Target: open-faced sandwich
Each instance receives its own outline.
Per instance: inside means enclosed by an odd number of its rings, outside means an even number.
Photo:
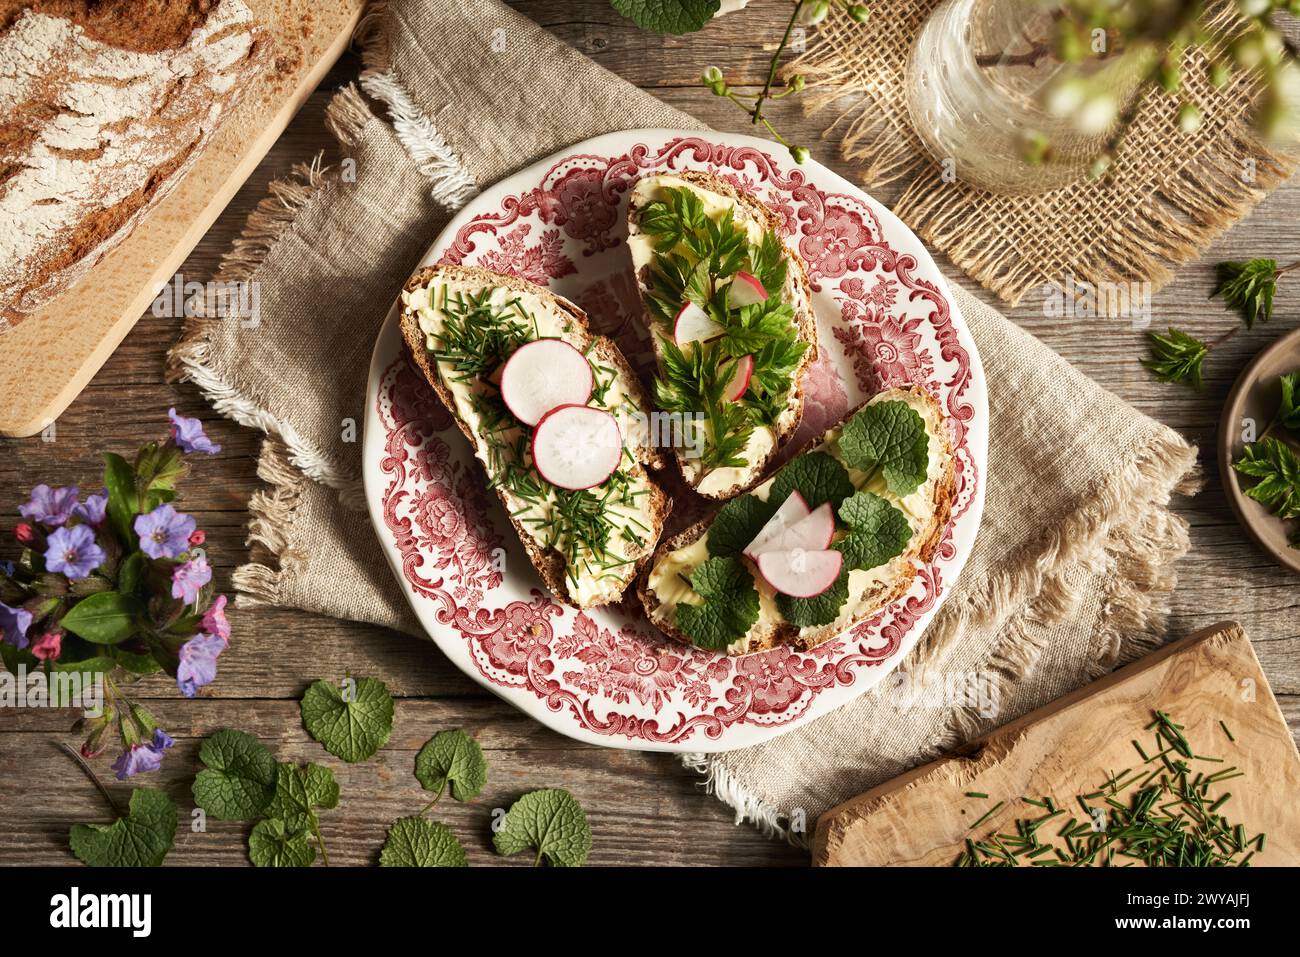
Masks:
[[[939,404],[923,388],[891,389],[876,396],[825,433],[820,443],[800,454],[752,492],[727,502],[711,519],[696,524],[661,545],[639,581],[639,593],[648,616],[665,634],[697,646],[740,656],[782,643],[807,650],[864,620],[908,590],[920,564],[931,562],[950,517],[954,492],[954,462],[952,446]]]
[[[655,547],[672,502],[649,478],[644,467],[661,464],[642,427],[649,405],[641,385],[612,341],[590,334],[586,314],[574,304],[526,281],[469,267],[435,266],[417,270],[402,293],[401,333],[420,368],[474,448],[544,583],[560,599],[585,608],[617,602]]]
[[[806,272],[797,254],[781,239],[779,218],[758,201],[721,179],[704,173],[688,171],[642,177],[633,187],[629,203],[629,248],[660,365],[654,395],[659,412],[675,415],[673,444],[683,479],[702,496],[725,500],[753,486],[784,442],[795,432],[803,413],[802,374],[817,354],[816,324]]]

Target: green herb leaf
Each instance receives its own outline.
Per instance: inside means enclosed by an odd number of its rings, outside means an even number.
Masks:
[[[177,809],[169,796],[156,789],[140,787],[132,791],[127,816],[109,825],[74,824],[69,835],[72,852],[85,864],[96,867],[153,867],[161,864],[172,846],[177,825]]]
[[[655,237],[657,248],[666,251],[705,229],[708,219],[701,199],[691,189],[670,187],[663,190],[663,199],[646,204],[640,213],[639,224],[641,230]],[[702,306],[706,300],[696,300]]]
[[[479,794],[487,780],[487,764],[481,748],[474,738],[460,728],[439,732],[422,747],[415,758],[415,775],[425,790],[441,793],[450,782],[452,796],[458,801],[470,800]]]
[[[679,627],[697,646],[708,649],[722,649],[747,633],[759,617],[759,596],[752,577],[738,557],[730,556],[708,559],[695,569],[690,578],[692,589],[707,600],[699,605],[679,603],[676,610],[676,620]]]
[[[715,557],[740,555],[775,512],[777,506],[784,500],[770,496],[766,502],[753,495],[742,495],[725,503],[714,517],[707,533],[707,547],[710,555]]]
[[[1285,442],[1273,437],[1266,437],[1260,441],[1246,447],[1239,458],[1233,463],[1233,468],[1240,473],[1260,480],[1255,485],[1243,490],[1246,495],[1258,501],[1284,520],[1300,517],[1300,457]]]
[[[641,28],[654,32],[681,35],[699,30],[716,14],[720,6],[720,0],[610,0],[616,11],[632,20]]]
[[[281,763],[277,765],[276,786],[274,796],[266,811],[267,816],[283,821],[287,829],[292,832],[305,831],[314,833],[319,827],[317,809],[332,809],[338,805],[339,788],[333,773],[329,768],[311,763],[304,765]]]
[[[1252,328],[1257,320],[1267,321],[1271,318],[1278,271],[1276,260],[1260,258],[1242,262],[1221,262],[1216,267],[1217,281],[1210,297],[1222,296],[1226,306],[1240,312],[1248,327]]]
[[[110,591],[89,596],[76,604],[62,619],[62,626],[87,641],[103,645],[117,644],[132,636],[137,630],[137,620],[144,610],[137,599]]]
[[[843,553],[846,569],[869,570],[885,564],[904,552],[912,537],[911,525],[904,513],[882,497],[869,492],[862,491],[845,500],[838,511],[840,517],[851,531],[833,546]]]
[[[789,623],[798,627],[822,626],[833,622],[838,616],[848,597],[848,567],[847,560],[839,576],[830,588],[818,595],[810,598],[799,598],[777,593],[777,607],[783,618]]]
[[[1294,432],[1300,432],[1300,370],[1280,376],[1281,402],[1278,415],[1280,423],[1286,428]]]
[[[510,807],[493,839],[497,853],[508,856],[533,847],[537,851],[536,863],[540,864],[544,858],[552,866],[581,866],[585,861],[592,845],[592,834],[581,804],[565,789],[548,789],[526,793]]]
[[[856,413],[845,426],[840,436],[839,447],[845,463],[851,468],[866,472],[882,471],[888,489],[900,498],[910,494],[924,482],[927,474],[929,439],[924,419],[910,404],[899,399],[867,405]]]
[[[1166,336],[1148,331],[1150,357],[1140,361],[1144,366],[1154,373],[1159,381],[1170,383],[1185,383],[1200,392],[1202,385],[1202,367],[1209,350],[1207,344],[1171,326]]]
[[[199,757],[206,767],[197,774],[192,789],[196,805],[219,820],[243,821],[253,818],[265,811],[275,794],[277,777],[277,765],[272,753],[255,737],[240,731],[223,729],[206,738],[200,748]]]
[[[843,463],[827,452],[818,450],[800,455],[785,466],[777,473],[768,496],[769,501],[781,503],[795,490],[801,493],[810,509],[815,509],[826,502],[830,502],[833,508],[838,508],[843,501],[855,492],[855,488]]]
[[[467,867],[466,855],[463,848],[447,826],[417,816],[398,819],[390,828],[380,856],[380,865],[384,867]]]
[[[308,832],[304,830],[292,830],[279,818],[260,820],[251,831],[248,841],[250,862],[259,867],[308,867],[315,861],[316,850],[308,844]]]
[[[345,698],[345,691],[330,682],[318,680],[309,687],[301,702],[302,721],[308,732],[332,754],[349,763],[354,763],[369,758],[388,741],[392,728],[394,707],[392,698],[383,682],[372,678],[357,679]]]
[[[103,457],[105,462],[104,485],[108,492],[107,514],[114,529],[123,543],[133,546],[135,542],[133,523],[138,506],[134,468],[121,456],[115,453],[105,453]]]

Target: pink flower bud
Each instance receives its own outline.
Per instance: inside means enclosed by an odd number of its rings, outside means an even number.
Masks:
[[[15,534],[19,542],[26,544],[31,543],[35,537],[35,533],[33,527],[27,523],[19,523],[16,527]]]
[[[206,535],[204,531],[200,529],[196,529],[189,537],[189,544],[192,546],[199,546],[205,543],[206,539]]]
[[[61,653],[61,647],[62,633],[55,631],[44,633],[29,649],[33,655],[40,660],[57,660]]]

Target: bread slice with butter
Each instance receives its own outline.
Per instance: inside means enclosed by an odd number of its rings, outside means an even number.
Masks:
[[[814,444],[745,497],[764,504],[734,499],[711,518],[697,523],[661,545],[639,580],[638,593],[649,619],[669,637],[691,644],[702,644],[684,631],[678,613],[683,604],[703,605],[712,600],[696,592],[697,572],[704,563],[722,553],[743,566],[758,593],[758,617],[743,633],[722,636],[703,645],[730,655],[749,654],[783,644],[806,651],[861,623],[909,590],[920,566],[933,560],[949,521],[955,493],[955,460],[951,442],[940,404],[923,388],[917,386],[884,391],[849,414]],[[840,443],[850,422],[862,411],[889,403],[903,403],[921,419],[926,437],[924,476],[914,490],[902,496],[892,493],[882,470],[864,472],[844,466],[850,484],[840,491],[841,498],[868,492],[904,514],[907,539],[901,550],[877,567],[846,570],[845,598],[832,619],[809,625],[791,624],[782,613],[792,605],[766,582],[751,557],[735,554],[735,542],[749,541],[754,527],[782,503],[772,500],[772,493],[786,472],[806,457],[826,455],[843,464],[845,455]],[[730,548],[709,538],[722,512],[745,513],[747,503],[759,513],[737,539],[733,521],[724,530],[734,539]],[[832,548],[844,550],[844,538],[854,533],[840,521]],[[740,590],[749,587],[742,577]]]
[[[403,287],[400,327],[411,356],[471,444],[539,576],[558,599],[583,609],[618,602],[656,545],[672,501],[645,471],[664,464],[642,424],[650,404],[638,379],[612,340],[591,334],[586,314],[572,302],[524,280],[471,267],[440,265],[418,269]],[[610,412],[619,423],[624,448],[617,469],[599,486],[579,491],[558,488],[541,477],[532,460],[531,427],[515,418],[500,397],[499,383],[503,364],[518,347],[540,338],[559,338],[584,354],[591,366],[594,388],[588,405]]]
[[[675,460],[686,483],[704,497],[724,501],[752,487],[799,425],[803,412],[802,375],[818,354],[817,329],[807,271],[796,251],[781,238],[781,219],[756,198],[717,176],[695,170],[644,176],[632,188],[628,208],[629,250],[660,366],[661,381],[671,381],[666,362],[669,350],[676,344],[673,310],[693,300],[730,329],[743,317],[741,310],[720,294],[722,287],[735,288],[735,259],[709,279],[709,289],[701,290],[679,281],[682,269],[701,264],[700,245],[663,212],[683,209],[677,198],[684,195],[710,222],[694,216],[694,236],[708,241],[720,224],[734,223],[746,237],[750,255],[740,257],[746,276],[758,273],[765,237],[779,253],[780,269],[773,271],[772,289],[767,289],[764,307],[785,307],[784,322],[791,340],[802,344],[803,354],[793,363],[751,367],[755,375],[741,396],[729,403],[759,419],[731,463],[709,461],[709,452],[716,444],[716,415],[702,417],[702,442],[678,443]],[[751,361],[761,362],[773,353],[755,342]],[[706,413],[698,396],[694,402],[683,399],[681,409]],[[726,369],[735,356],[749,347],[731,350],[723,362]],[[665,408],[662,392],[656,396],[660,409]],[[770,386],[778,382],[781,394]]]

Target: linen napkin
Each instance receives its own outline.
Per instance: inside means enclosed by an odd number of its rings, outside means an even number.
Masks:
[[[634,127],[701,128],[701,124],[610,74],[497,0],[392,0],[369,7],[358,36],[366,67],[359,84],[383,116],[353,87],[336,94],[327,117],[347,159],[333,169],[304,165],[260,204],[217,278],[260,282],[261,316],[256,333],[216,316],[195,316],[170,356],[173,376],[196,382],[218,410],[269,435],[258,466],[267,487],[250,501],[252,560],[235,574],[241,605],[276,604],[420,633],[359,505],[360,443],[347,440],[347,424],[361,421],[370,349],[389,306],[433,235],[474,192],[527,164],[594,134]],[[686,759],[743,818],[800,841],[820,812],[953,743],[1051,699],[1161,641],[1174,560],[1187,549],[1187,527],[1167,509],[1168,498],[1194,469],[1195,451],[1174,433],[1122,403],[988,306],[958,288],[953,290],[983,356],[990,397],[991,429],[986,509],[974,553],[949,599],[899,673],[856,702],[767,744],[735,752]]]

